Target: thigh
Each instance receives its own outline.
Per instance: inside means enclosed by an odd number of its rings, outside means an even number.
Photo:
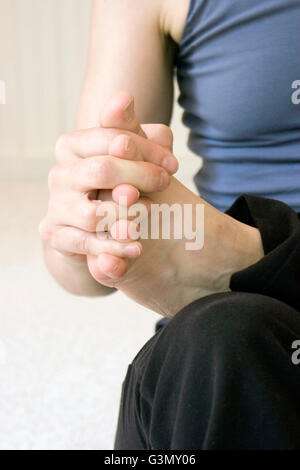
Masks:
[[[281,302],[261,295],[233,292],[209,296],[194,302],[183,309],[149,341],[136,357],[131,365],[125,380],[116,443],[116,448],[183,449],[222,448],[300,448],[300,429],[297,418],[300,414],[300,370],[291,361],[293,340],[300,339],[300,313]]]

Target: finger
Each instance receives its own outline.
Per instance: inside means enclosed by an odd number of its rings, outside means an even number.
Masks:
[[[170,127],[164,124],[154,123],[156,124],[140,124],[147,138],[153,142],[168,149],[173,153],[173,133]]]
[[[56,159],[59,164],[67,164],[72,161],[76,161],[78,158],[83,159],[95,156],[101,156],[110,154],[110,148],[112,145],[112,150],[116,150],[116,154],[119,158],[141,160],[147,161],[163,167],[172,175],[178,170],[178,164],[177,160],[170,150],[140,136],[134,134],[129,131],[122,131],[122,135],[128,136],[131,142],[128,151],[126,148],[124,136],[121,142],[119,137],[120,131],[116,129],[106,129],[94,128],[75,131],[61,136],[56,145]],[[117,143],[113,143],[113,140],[118,137]]]
[[[127,134],[121,134],[113,139],[109,147],[109,154],[116,157],[120,158],[124,158],[130,160],[143,160],[142,154],[138,149],[133,140]],[[125,205],[128,207],[135,203],[140,196],[138,189],[128,184],[121,184],[114,188],[111,194],[113,200],[118,204],[123,204],[125,199]]]
[[[147,138],[158,144],[167,148],[172,152],[173,146],[173,134],[171,130],[167,125],[161,124],[140,124],[135,113],[134,104],[134,98],[129,92],[120,91],[113,96],[106,104],[101,114],[100,120],[100,124],[104,127],[116,128],[130,131],[139,135]]]
[[[113,139],[109,147],[109,154],[121,158],[132,160],[140,160],[149,161],[156,164],[160,164],[167,170],[169,174],[174,174],[178,168],[178,162],[171,153],[168,155],[161,151],[161,146],[156,145],[155,147],[149,142],[142,138],[134,136],[132,137],[125,134],[121,134]],[[114,188],[113,193],[113,199],[119,204],[118,198],[127,196],[128,206],[134,204],[139,196],[138,190],[132,186],[128,185],[121,185]],[[170,144],[169,133],[167,132],[167,137],[164,141],[160,140],[165,144]],[[144,149],[144,154],[140,150],[140,148]],[[170,129],[167,126],[161,126]],[[138,145],[135,144],[137,140]]]
[[[108,101],[102,110],[100,117],[100,126],[106,128],[116,128],[124,130],[128,130],[134,133],[145,137],[145,134],[140,124],[135,112],[134,105],[134,96],[126,91],[119,91],[112,96]]]
[[[69,133],[66,133],[60,136],[56,144],[55,152],[56,154],[56,159],[58,163],[67,163],[78,158],[88,158],[94,156],[108,154],[109,146],[111,141],[121,133],[115,129],[102,129],[98,128],[92,128],[73,131]]]
[[[114,138],[109,146],[108,154],[121,158],[131,160],[141,160],[150,162],[163,167],[167,170],[169,174],[174,174],[178,169],[178,161],[172,153],[164,147],[139,136],[131,135],[121,134]]]
[[[88,159],[79,160],[70,168],[66,174],[65,184],[76,191],[87,192],[97,189],[113,189],[118,185],[126,183],[135,187],[140,191],[148,193],[165,190],[168,186],[170,181],[170,176],[166,171],[157,165],[147,162],[125,160],[113,157],[109,156],[96,157]]]
[[[121,218],[126,218],[127,216],[130,221],[133,217],[129,218],[126,210],[122,209],[122,206],[113,201],[90,201],[87,197],[67,202],[49,202],[48,219],[48,223],[54,226],[71,226],[89,232],[104,231],[108,231],[113,223]],[[126,201],[126,195],[119,199],[122,203]]]
[[[161,124],[140,124],[135,113],[134,104],[134,98],[129,92],[120,91],[113,96],[107,103],[102,111],[100,119],[100,123],[102,127],[111,128],[116,128],[130,131],[138,135],[149,139],[153,142],[166,148],[173,152],[173,134],[171,130],[167,125]]]
[[[54,226],[70,226],[89,232],[95,232],[99,218],[97,215],[97,209],[101,203],[101,201],[90,201],[88,197],[84,198],[78,198],[76,199],[73,198],[69,201],[63,200],[61,201],[57,200],[53,203],[50,198],[48,209],[49,208],[47,217],[50,224]]]
[[[58,227],[52,234],[48,242],[52,248],[62,252],[76,254],[97,256],[102,253],[106,253],[121,258],[136,258],[142,253],[142,246],[139,242],[125,243],[120,243],[112,239],[101,240],[94,234],[89,233],[73,227]]]
[[[109,145],[108,150],[108,154],[121,158],[124,158],[130,160],[142,161],[143,157],[142,153],[132,137],[129,135],[124,134],[120,134],[114,138]]]

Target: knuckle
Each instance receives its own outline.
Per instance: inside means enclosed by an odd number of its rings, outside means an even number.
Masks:
[[[66,187],[67,183],[67,177],[69,173],[69,167],[58,164],[55,164],[50,170],[48,174],[48,187],[50,192],[54,191],[58,186],[59,188],[62,184],[65,188]]]
[[[63,157],[64,156],[66,151],[69,150],[71,142],[71,133],[64,133],[66,134],[62,134],[58,139],[55,146],[55,152],[57,161],[60,161]]]
[[[170,140],[171,142],[173,139],[173,133],[172,129],[168,126],[164,124],[158,124],[159,128],[159,132],[160,130],[161,134],[163,134],[165,138]]]
[[[58,229],[51,231],[51,232],[48,239],[48,243],[51,247],[52,248],[57,250],[61,250],[63,243],[63,236],[60,229]]]
[[[51,237],[52,232],[50,228],[45,219],[43,219],[40,223],[38,228],[40,236],[43,241],[49,241]]]
[[[159,171],[159,167],[155,168],[154,165],[150,165],[148,170],[145,174],[143,179],[144,181],[145,186],[151,190],[151,191],[155,191],[159,184],[160,176],[161,171]]]

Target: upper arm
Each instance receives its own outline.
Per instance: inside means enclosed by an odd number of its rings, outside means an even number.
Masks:
[[[99,114],[104,103],[118,90],[126,90],[134,95],[136,113],[140,122],[158,122],[169,124],[172,111],[173,99],[173,57],[175,48],[174,44],[163,31],[162,10],[163,0],[94,0],[92,11],[89,52],[87,68],[78,114],[78,127],[82,128],[98,126],[99,120]]]

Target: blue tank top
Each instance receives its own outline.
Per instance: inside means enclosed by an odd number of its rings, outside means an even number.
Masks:
[[[300,78],[300,0],[191,0],[182,39],[179,44],[175,64],[180,94],[178,102],[184,108],[183,123],[190,128],[188,147],[203,158],[203,166],[194,179],[201,196],[220,210],[226,210],[240,193],[254,194],[284,201],[296,210],[300,212],[300,105],[294,104],[296,91],[291,85]]]

